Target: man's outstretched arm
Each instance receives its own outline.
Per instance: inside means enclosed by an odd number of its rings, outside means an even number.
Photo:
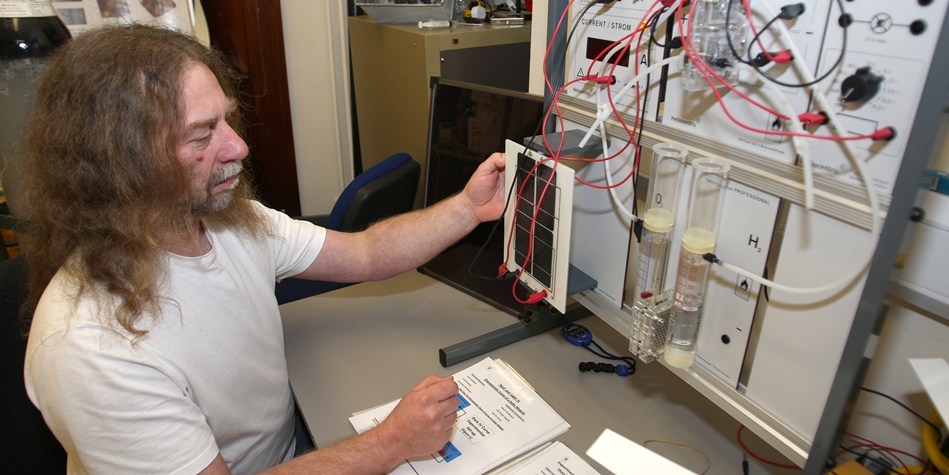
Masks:
[[[478,223],[499,219],[503,211],[505,199],[504,180],[504,154],[495,153],[483,162],[469,180],[463,191],[425,209],[413,211],[384,220],[359,233],[343,233],[328,231],[322,250],[309,268],[296,277],[345,282],[354,282],[384,279],[420,266],[471,231]]]

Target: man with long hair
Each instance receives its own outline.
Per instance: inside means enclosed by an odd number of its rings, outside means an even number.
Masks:
[[[242,165],[249,149],[241,137],[234,76],[219,56],[187,36],[162,28],[128,25],[99,28],[78,36],[62,48],[39,84],[34,115],[24,131],[25,202],[29,224],[24,245],[30,276],[30,309],[34,310],[24,370],[28,394],[68,453],[69,473],[250,473],[268,469],[317,473],[380,473],[391,469],[403,459],[436,451],[447,441],[454,422],[457,386],[450,378],[430,376],[414,387],[381,425],[369,432],[294,458],[294,405],[288,381],[280,317],[273,291],[275,280],[292,276],[346,282],[382,279],[419,266],[482,222],[499,218],[504,207],[503,156],[495,153],[480,166],[462,192],[434,206],[385,220],[360,233],[338,233],[290,218],[255,201]]]

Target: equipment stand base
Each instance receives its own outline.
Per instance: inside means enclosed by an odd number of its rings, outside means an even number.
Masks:
[[[444,368],[507,345],[560,326],[586,316],[590,315],[590,311],[577,303],[568,308],[566,315],[553,311],[546,305],[531,304],[526,306],[520,317],[522,321],[444,348],[439,350],[439,361]]]

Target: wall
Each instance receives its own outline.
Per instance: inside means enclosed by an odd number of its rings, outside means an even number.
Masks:
[[[328,214],[345,184],[353,177],[352,164],[351,114],[348,100],[350,96],[345,2],[315,2],[308,0],[282,0],[281,4],[295,147],[302,214]]]

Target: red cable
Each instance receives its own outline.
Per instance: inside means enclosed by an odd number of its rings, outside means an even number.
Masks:
[[[636,146],[636,143],[633,132],[629,130],[618,111],[612,99],[612,93],[611,88],[607,86],[606,91],[612,113],[623,127],[630,139],[626,141],[624,146],[618,151],[612,155],[603,159],[598,159],[595,161],[604,161],[615,158],[625,151],[631,145]],[[617,187],[623,184],[631,178],[635,174],[636,164],[636,160],[634,157],[634,166],[630,173],[620,181],[611,185],[600,185],[589,182],[579,177],[575,176],[575,180],[586,186],[597,189],[608,189]],[[632,39],[634,32],[612,43],[602,50],[593,60],[595,62],[606,53],[621,42],[625,42]],[[615,55],[623,56],[629,51],[630,43],[626,43],[622,50]],[[616,63],[612,63],[609,77],[615,77],[614,75],[617,65]],[[634,58],[634,61],[638,67],[638,60]],[[636,110],[638,115],[638,96]],[[589,70],[593,67],[592,61]],[[608,153],[604,150],[604,156]],[[638,85],[637,87],[637,96],[638,94]]]
[[[522,300],[516,293],[517,283],[521,281],[521,278],[528,264],[532,259],[535,231],[535,227],[537,223],[537,217],[541,210],[540,206],[550,186],[554,181],[556,177],[556,168],[560,163],[554,159],[554,164],[551,168],[551,173],[550,177],[546,182],[535,204],[534,212],[531,219],[531,223],[528,235],[528,249],[518,273],[517,277],[512,286],[512,294],[516,301],[523,304],[535,303],[547,296],[547,292],[542,290],[531,295],[526,300]],[[521,191],[529,178],[545,160],[540,160],[527,176],[521,186]],[[512,231],[516,226],[516,217],[512,225]],[[519,191],[518,202],[522,196]],[[517,214],[517,210],[515,206],[515,215]],[[511,236],[513,240],[513,232]]]
[[[542,124],[542,138],[545,147],[554,162],[551,178],[545,185],[539,198],[542,202],[559,164],[564,143],[564,121],[559,106],[559,97],[571,85],[579,81],[592,81],[605,87],[612,113],[629,138],[621,150],[610,156],[599,159],[578,159],[587,162],[605,161],[617,157],[631,145],[635,147],[633,167],[628,175],[613,185],[597,185],[576,177],[575,179],[584,185],[599,189],[607,189],[620,186],[636,175],[641,157],[641,153],[634,132],[640,126],[639,104],[641,100],[640,86],[636,84],[635,112],[632,130],[627,126],[614,101],[611,86],[617,65],[606,60],[611,65],[608,76],[592,74],[593,65],[619,44],[625,43],[622,49],[613,55],[620,57],[628,53],[635,34],[637,39],[634,57],[634,76],[639,74],[639,51],[642,47],[642,39],[652,13],[659,4],[668,5],[665,0],[656,0],[647,10],[642,20],[643,24],[637,30],[608,45],[592,60],[585,76],[570,81],[555,91],[546,70],[546,64],[556,37],[574,1],[570,0],[559,20],[543,57],[543,76],[547,88],[553,95]],[[684,24],[682,14],[684,6],[680,4],[677,17],[680,31],[688,31],[683,40],[686,54],[703,76],[723,111],[730,120],[740,127],[750,131],[769,135],[806,137],[837,141],[870,139],[877,140],[889,140],[895,136],[895,130],[888,126],[868,135],[842,137],[760,129],[745,124],[732,115],[710,75],[730,90],[751,104],[784,120],[790,119],[787,115],[774,111],[748,96],[717,74],[697,52],[692,41],[692,30],[694,14],[698,2],[693,2],[689,14],[688,30]],[[764,47],[754,23],[752,11],[748,0],[742,0],[746,16],[764,56],[772,62],[778,59]],[[560,131],[560,140],[555,152],[547,139],[547,122],[555,110]],[[535,207],[531,222],[528,251],[515,283],[515,288],[532,256],[534,232],[539,207]],[[804,113],[799,117],[810,125],[820,125],[816,118]],[[513,236],[517,225],[515,220],[510,231],[509,247],[513,241]],[[518,202],[521,198],[526,178],[517,194]],[[534,293],[528,300],[536,298],[541,293]],[[540,162],[527,175],[534,174]],[[521,302],[515,291],[515,298]],[[739,430],[739,438],[743,425]]]
[[[881,452],[884,452],[895,459],[902,467],[906,471],[907,475],[911,473],[908,467],[904,461],[899,457],[892,453],[892,451],[885,448],[881,446],[874,444],[862,443],[864,444],[856,444],[848,447],[844,450],[838,451],[838,456],[842,453],[840,452],[855,451],[856,449],[865,447],[874,449]]]
[[[546,71],[546,66],[553,44],[553,39],[557,37],[564,20],[574,0],[570,0],[564,10],[558,22],[550,41],[547,46],[543,60],[543,77],[548,90],[553,94],[551,103],[546,112],[542,124],[542,140],[547,151],[554,163],[551,176],[542,190],[538,200],[542,202],[550,185],[556,174],[556,168],[559,164],[564,143],[564,129],[563,116],[560,112],[559,103],[559,96],[571,85],[581,80],[591,80],[601,83],[612,82],[612,77],[607,78],[590,74],[589,69],[587,76],[572,80],[555,91]],[[536,206],[532,219],[528,238],[529,245],[525,258],[512,288],[512,294],[519,303],[532,303],[538,301],[547,295],[546,291],[534,293],[526,301],[517,296],[516,287],[532,257],[534,233],[540,207]],[[550,116],[556,110],[560,132],[560,140],[555,152],[547,139],[547,126]],[[516,203],[522,199],[523,191],[529,177],[534,173],[543,161],[539,161],[528,174],[517,193],[515,207],[516,214]],[[513,254],[510,249],[517,224],[514,219],[510,231],[508,245],[508,257]],[[507,267],[507,259],[503,266]]]
[[[694,49],[694,45],[691,41],[692,29],[692,23],[690,19],[688,33],[683,41],[686,53],[706,80],[719,105],[731,121],[740,127],[753,132],[770,135],[785,136],[797,136],[823,140],[842,141],[871,139],[876,140],[892,138],[889,134],[893,132],[892,128],[885,128],[868,135],[862,135],[842,137],[783,131],[774,131],[762,129],[745,124],[733,116],[724,101],[716,86],[709,76],[709,73],[717,78],[728,88],[753,103],[758,104],[743,94],[715,73]],[[681,15],[678,18],[680,30],[685,30]],[[690,18],[693,13],[697,3],[693,3]],[[788,117],[769,111],[783,117]]]
[[[696,69],[705,77],[706,81],[712,89],[722,107],[730,118],[732,117],[722,102],[721,97],[718,93],[715,85],[708,76],[710,74],[731,91],[760,109],[764,111],[772,114],[784,120],[789,120],[789,117],[766,106],[739,90],[729,82],[716,73],[707,63],[695,49],[691,39],[692,37],[692,20],[697,3],[693,3],[689,12],[690,18],[688,30],[684,27],[681,15],[682,8],[679,9],[678,21],[680,30],[688,33],[684,35],[683,42],[683,46],[687,55],[692,62],[696,65]]]
[[[795,469],[801,469],[797,465],[785,464],[777,462],[770,460],[758,455],[753,452],[747,447],[742,439],[741,434],[745,427],[744,425],[739,425],[736,436],[739,443],[742,448],[747,454],[760,461],[767,464],[778,467],[782,468]]]
[[[907,456],[913,459],[922,465],[926,465],[926,462],[915,455],[903,450],[887,446],[881,445],[869,439],[847,432],[844,432],[846,436],[859,440],[865,443],[864,445],[868,445],[876,447],[887,452],[896,452]],[[892,455],[905,466],[903,467],[908,469],[899,457]]]
[[[770,61],[774,61],[776,59],[765,48],[762,42],[761,43],[761,38],[754,24],[753,14],[751,9],[749,0],[743,0],[743,7],[746,13],[747,19],[751,30],[755,37],[758,45],[761,50],[764,57]]]
[[[545,84],[550,93],[555,93],[553,86],[547,74],[547,62],[556,37],[574,1],[570,0],[561,15],[545,51],[542,71]],[[510,229],[505,261],[501,267],[506,268],[508,264],[508,259],[514,254],[511,250],[514,240],[514,232],[517,226],[516,216],[518,203],[520,202],[527,180],[542,162],[538,161],[521,184],[515,199],[515,218]],[[535,213],[532,218],[532,222],[529,237],[529,247],[525,260],[516,277],[512,289],[512,294],[519,303],[526,303],[536,297],[538,293],[534,294],[526,300],[519,299],[516,292],[517,283],[521,280],[524,270],[531,257],[533,246],[534,225],[536,224],[536,218],[539,208],[535,208]],[[549,152],[550,148],[546,138],[546,126],[552,107],[548,107],[542,126],[542,138]],[[554,159],[557,160],[563,145],[563,132],[561,138],[557,153],[550,155],[555,155]],[[559,112],[559,108],[553,100],[550,106],[555,106],[558,111],[562,131],[562,116]],[[547,192],[545,187],[543,193]]]
[[[635,131],[640,125],[641,118],[639,114],[640,88],[636,83],[636,98],[634,102],[635,113],[633,127],[631,131],[620,114],[614,101],[611,88],[607,87],[606,91],[611,110],[617,121],[625,130],[629,139],[622,148],[607,159],[611,159],[622,153],[631,145],[635,146],[633,165],[629,173],[621,180],[610,185],[597,185],[575,176],[575,180],[587,186],[598,189],[611,189],[622,185],[636,175],[641,157],[641,152],[635,137]],[[634,66],[634,77],[639,74],[639,51],[642,47],[642,38],[648,26],[649,19],[656,13],[652,12],[662,1],[656,0],[647,10],[637,30],[613,42],[596,55],[588,68],[588,73],[592,70],[593,64],[616,46],[623,42],[625,43],[623,49],[613,55],[621,57],[629,52],[634,34],[637,36],[636,52],[633,58]],[[619,64],[613,62],[610,71],[609,77],[615,77],[615,71]],[[605,161],[606,159],[584,160],[585,161]]]
[[[557,37],[563,22],[572,5],[573,0],[570,0],[564,10],[557,24],[545,51],[542,63],[543,65],[543,77],[548,90],[552,93],[554,92],[552,84],[551,84],[547,75],[547,61],[555,40]]]
[[[815,112],[806,112],[798,115],[798,120],[805,126],[818,126],[826,123],[828,119],[826,115],[821,113]]]
[[[517,302],[524,304],[536,303],[548,295],[545,289],[530,295],[527,299],[521,299],[517,294],[517,285],[521,280],[528,264],[532,258],[535,232],[535,227],[537,223],[537,217],[541,210],[539,204],[542,203],[549,188],[556,176],[556,169],[559,164],[559,160],[546,158],[537,162],[528,173],[518,190],[515,200],[515,217],[512,221],[508,242],[505,262],[502,267],[507,267],[507,259],[514,255],[511,250],[514,240],[514,233],[517,227],[517,205],[522,199],[524,189],[531,175],[538,175],[536,171],[546,161],[553,160],[554,164],[551,168],[551,176],[546,182],[537,201],[537,205],[534,209],[528,234],[528,248],[522,264],[512,285],[512,295]]]
[[[636,31],[626,35],[607,46],[594,57],[588,68],[588,72],[592,71],[593,65],[609,51],[621,43],[625,43],[624,48],[613,56],[621,56],[628,53],[634,35],[638,35],[637,40],[636,54],[633,58],[634,66],[634,76],[638,75],[639,67],[638,52],[641,48],[643,36],[648,26],[649,18],[654,14],[652,10],[660,4],[663,0],[656,0],[647,10]],[[609,158],[617,156],[631,144],[638,147],[635,137],[635,131],[638,127],[639,121],[639,104],[640,100],[639,87],[637,83],[635,104],[636,116],[632,132],[628,127],[618,111],[612,96],[612,88],[606,88],[607,95],[612,111],[618,122],[625,130],[630,140],[625,147]],[[616,62],[609,63],[607,59],[606,63],[611,64],[610,71],[610,77],[615,77],[615,71],[618,66]],[[636,156],[638,164],[639,153],[637,149]]]
[[[818,139],[838,141],[871,139],[876,140],[889,140],[894,134],[893,128],[887,127],[866,135],[843,137],[766,130],[748,126],[733,116],[723,100],[715,85],[709,77],[709,73],[730,90],[760,108],[781,118],[787,120],[787,116],[772,110],[760,104],[743,93],[719,76],[695,50],[694,45],[691,41],[692,29],[692,22],[690,21],[687,35],[683,43],[686,48],[686,53],[696,65],[698,71],[702,73],[716,98],[718,103],[729,119],[737,125],[748,130],[769,135],[808,137]],[[679,16],[680,31],[684,29],[681,16]],[[695,4],[693,4],[690,16],[694,14]]]

